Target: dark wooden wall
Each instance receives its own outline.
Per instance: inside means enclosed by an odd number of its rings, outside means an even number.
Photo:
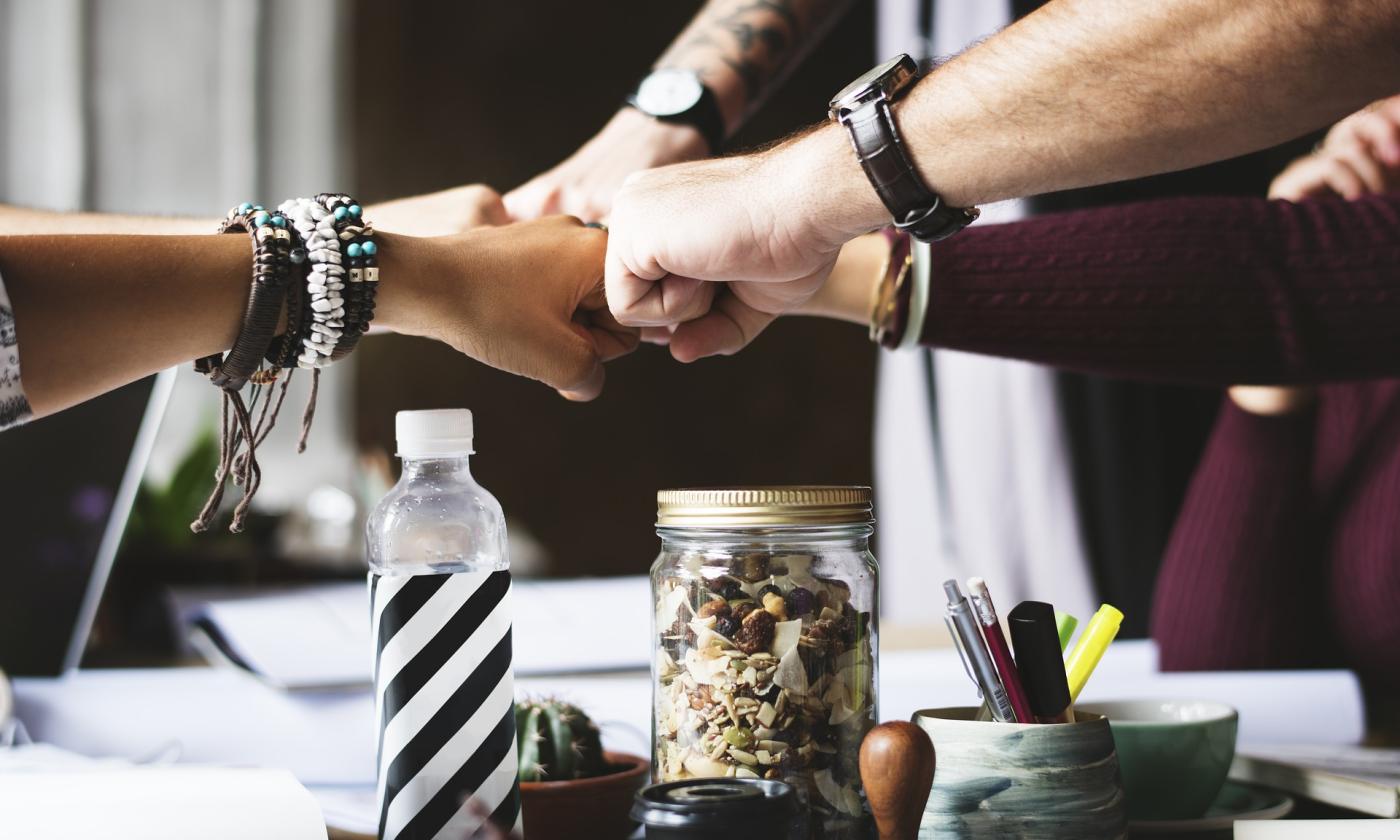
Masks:
[[[610,366],[604,396],[590,405],[569,404],[541,385],[497,372],[427,341],[390,336],[361,345],[357,403],[362,443],[392,451],[393,412],[403,408],[466,406],[477,412],[477,475],[501,500],[509,515],[545,544],[559,575],[643,572],[655,555],[654,494],[658,488],[696,484],[870,482],[874,351],[858,328],[808,319],[788,319],[773,326],[740,356],[683,366],[651,346]],[[477,181],[508,189],[561,159],[597,130],[699,4],[672,0],[615,0],[601,4],[531,0],[509,3],[449,0],[395,4],[359,0],[356,18],[356,188],[368,201]],[[872,64],[873,18],[868,2],[855,9],[738,139],[739,146],[764,142],[822,118],[829,95]]]

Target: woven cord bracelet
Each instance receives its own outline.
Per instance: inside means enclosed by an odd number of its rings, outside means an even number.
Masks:
[[[243,488],[243,497],[234,510],[230,530],[236,533],[242,531],[249,506],[261,482],[261,472],[254,452],[277,418],[275,410],[269,419],[270,393],[263,394],[262,383],[271,384],[258,370],[273,341],[275,330],[298,262],[293,253],[294,238],[281,214],[271,214],[260,206],[245,203],[232,209],[221,224],[218,233],[247,232],[254,246],[253,279],[243,321],[234,345],[227,355],[216,354],[196,360],[195,369],[208,377],[222,392],[220,455],[213,492],[190,528],[196,532],[206,531],[221,502],[230,476]],[[240,390],[252,378],[256,384],[250,400],[246,403]],[[264,397],[261,413],[255,425],[252,416],[260,396]]]

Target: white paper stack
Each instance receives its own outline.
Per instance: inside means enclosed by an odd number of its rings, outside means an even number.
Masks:
[[[288,771],[191,767],[103,768],[98,769],[6,773],[0,781],[0,837],[34,840],[69,840],[89,837],[107,840],[242,840],[325,840],[327,833],[319,804]]]

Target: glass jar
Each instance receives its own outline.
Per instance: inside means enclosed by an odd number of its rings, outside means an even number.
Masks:
[[[659,492],[657,531],[663,547],[651,570],[656,652],[653,663],[653,778],[660,782],[721,776],[780,779],[794,786],[803,810],[807,837],[865,837],[870,823],[859,776],[858,757],[861,740],[876,721],[878,566],[868,547],[873,522],[870,491],[864,487],[775,487],[735,489],[673,490]]]

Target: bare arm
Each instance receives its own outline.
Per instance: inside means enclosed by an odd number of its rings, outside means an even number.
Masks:
[[[711,0],[654,64],[658,68],[693,69],[715,94],[728,134],[732,134],[852,4],[853,0]],[[506,195],[506,205],[515,218],[530,218],[562,211],[589,219],[607,218],[616,192],[631,173],[715,154],[694,127],[657,121],[632,108],[623,108],[572,156]]]
[[[921,175],[954,204],[967,205],[1133,178],[1205,164],[1279,143],[1336,120],[1400,87],[1400,3],[1395,0],[1057,0],[955,59],[921,82],[895,112]],[[860,209],[843,215],[853,234],[887,218],[855,163],[842,129],[828,125],[796,146],[810,151],[851,190],[867,196]]]
[[[0,235],[71,234],[207,234],[216,229],[217,223],[212,219],[126,215],[120,214],[58,212],[0,204]]]
[[[1393,92],[1400,75],[1400,0],[1058,0],[938,69],[894,107],[903,137],[922,176],[953,204],[971,204],[1175,170],[1244,153],[1299,135]],[[620,320],[644,326],[678,323],[671,350],[681,360],[737,351],[778,314],[796,308],[820,287],[844,242],[889,220],[859,166],[842,128],[826,125],[759,154],[668,167],[635,177],[619,194],[614,212],[607,276],[610,302]],[[727,282],[718,294],[693,280]]]
[[[731,134],[756,109],[852,4],[853,0],[711,0],[657,61],[656,68],[674,67],[695,70],[717,96]]]
[[[246,236],[186,236],[38,235],[0,237],[0,273],[14,311],[23,386],[36,416],[52,413],[165,367],[226,349],[236,336],[249,289],[252,253]],[[560,217],[509,227],[485,227],[452,237],[419,238],[379,233],[381,273],[376,323],[396,331],[438,339],[488,364],[543,381],[573,397],[590,398],[602,387],[601,361],[630,350],[636,340],[607,316],[601,288],[601,260],[605,235]]]

